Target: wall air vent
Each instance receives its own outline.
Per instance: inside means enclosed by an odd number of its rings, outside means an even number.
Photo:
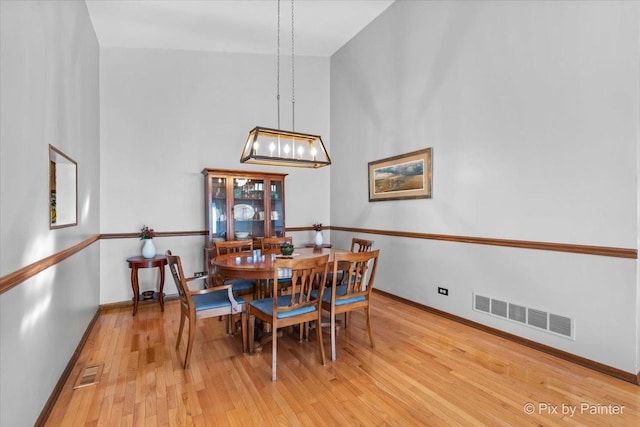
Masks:
[[[508,314],[509,319],[522,323],[526,323],[526,307],[510,303],[509,306],[509,316]]]
[[[549,330],[556,333],[569,337],[573,336],[572,335],[571,330],[571,325],[572,323],[570,318],[553,314],[549,314]]]
[[[490,305],[491,301],[490,298],[481,296],[479,295],[475,295],[475,309],[481,311],[483,311],[489,313],[490,311]]]
[[[493,316],[498,317],[539,329],[568,338],[574,339],[574,327],[573,320],[569,317],[558,315],[541,310],[527,307],[502,300],[476,294],[473,294],[473,309]]]
[[[547,319],[548,315],[547,312],[529,308],[528,311],[528,323],[529,325],[544,329],[547,329]]]
[[[503,301],[492,299],[491,302],[491,313],[498,316],[503,317],[507,317],[507,303]]]

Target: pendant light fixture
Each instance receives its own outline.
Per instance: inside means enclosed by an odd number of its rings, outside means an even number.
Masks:
[[[291,42],[292,48],[291,52],[292,74],[292,131],[280,130],[280,0],[278,0],[277,25],[277,107],[278,129],[274,129],[262,127],[256,127],[250,131],[240,159],[240,163],[247,163],[280,166],[289,166],[313,168],[317,168],[330,165],[331,161],[320,136],[295,132],[295,82],[294,29],[294,1],[291,0]]]

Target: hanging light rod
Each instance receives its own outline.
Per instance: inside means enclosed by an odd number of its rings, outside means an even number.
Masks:
[[[262,164],[276,166],[290,166],[312,168],[318,168],[329,165],[331,161],[320,136],[295,132],[295,76],[294,33],[294,9],[293,0],[291,0],[291,41],[292,49],[291,53],[292,71],[292,126],[294,130],[290,131],[260,127],[256,127],[250,131],[240,159],[240,163]],[[280,0],[278,0],[277,21],[277,105],[278,129],[280,126]]]

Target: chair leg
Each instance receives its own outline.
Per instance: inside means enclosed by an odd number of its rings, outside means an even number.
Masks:
[[[366,322],[372,348],[375,348],[375,345],[373,337],[371,321],[370,310],[370,306],[367,306],[365,309]]]
[[[176,345],[176,348],[179,348],[179,346],[181,339],[182,334],[184,326],[186,314],[185,315],[184,311],[181,311],[181,316],[179,328]]]
[[[232,325],[232,318],[231,314],[224,316],[225,318],[225,323],[226,335],[228,336],[232,335],[231,328],[232,328],[231,323]]]
[[[317,339],[320,347],[321,355],[321,360],[323,366],[326,362],[324,346],[322,331],[322,327],[321,325],[322,321],[321,314],[321,309],[316,324]]]
[[[195,318],[191,318],[191,316],[190,315],[189,324],[189,329],[187,349],[185,357],[184,368],[185,370],[188,367],[190,359],[192,349],[195,335],[195,322],[196,324]]]
[[[242,344],[243,353],[246,354],[247,350],[247,315],[246,311],[243,311],[241,314]]]
[[[335,312],[332,312],[330,316],[330,324],[331,346],[331,360],[334,361],[336,360],[336,316]]]
[[[277,354],[277,329],[274,324],[273,326],[272,324],[272,381],[276,382],[277,378],[276,376]]]
[[[254,348],[255,326],[255,316],[253,315],[248,315],[248,329],[247,333],[248,335],[249,349],[249,353],[252,354],[254,353]]]

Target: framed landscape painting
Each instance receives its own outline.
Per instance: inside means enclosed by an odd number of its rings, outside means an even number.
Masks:
[[[369,202],[377,201],[407,199],[432,198],[432,147],[404,154],[375,161],[368,163],[369,181]]]

